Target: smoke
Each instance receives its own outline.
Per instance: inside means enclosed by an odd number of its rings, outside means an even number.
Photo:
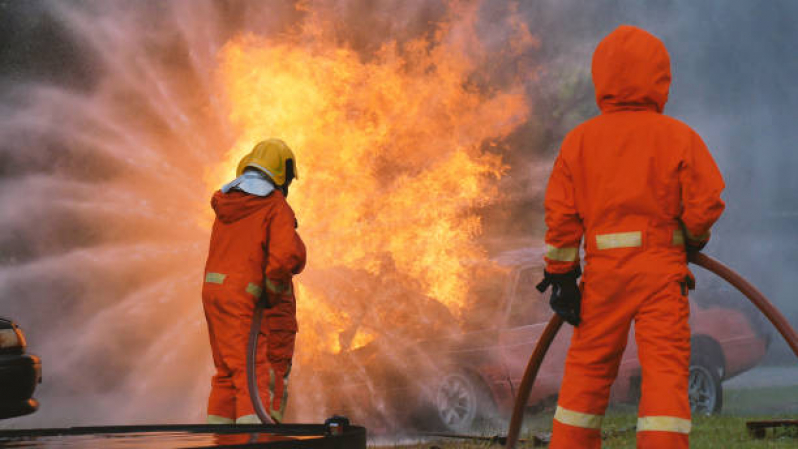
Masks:
[[[208,170],[223,161],[240,136],[228,120],[224,96],[216,78],[223,46],[239,36],[253,35],[265,42],[291,35],[313,48],[322,38],[353,50],[367,63],[389,42],[425,54],[422,42],[465,54],[466,68],[474,78],[461,80],[469,89],[455,85],[453,98],[479,103],[519,78],[502,67],[522,68],[526,46],[537,43],[528,33],[511,45],[509,35],[522,31],[513,7],[484,8],[479,4],[335,2],[272,3],[242,2],[119,2],[54,2],[4,3],[3,33],[9,37],[0,92],[4,99],[2,135],[2,186],[3,264],[0,273],[3,312],[17,319],[29,335],[30,349],[44,358],[44,381],[37,394],[44,405],[41,411],[12,424],[44,426],[93,424],[202,421],[211,369],[199,292],[208,235],[207,223]],[[405,303],[388,315],[408,323],[415,310],[426,310],[427,322],[451,320],[453,315],[436,301],[407,291],[418,282],[398,275],[394,257],[379,265],[388,277],[377,279],[367,272],[334,272],[338,277],[349,276],[378,288],[385,282]],[[461,146],[475,152],[488,134],[473,131],[483,125],[501,130],[516,125],[502,113],[503,125],[488,119],[456,134],[466,137]],[[294,412],[308,419],[323,419],[314,402],[293,400]],[[419,195],[434,184],[434,176],[403,175],[420,183]],[[299,343],[334,314],[313,318]],[[516,100],[495,103],[523,111],[524,99]],[[468,168],[470,154],[446,158]],[[323,386],[314,385],[306,396],[324,395]],[[429,103],[445,118],[447,105]],[[485,30],[489,39],[480,39],[474,29]],[[369,319],[385,320],[378,309]],[[479,224],[471,219],[467,234]]]
[[[541,238],[544,229],[540,221],[542,200],[541,179],[545,179],[562,137],[579,122],[597,114],[589,69],[594,45],[621,23],[644,27],[664,41],[671,57],[673,80],[665,113],[687,123],[702,136],[719,166],[727,186],[723,195],[728,207],[713,230],[713,239],[705,251],[732,266],[761,289],[794,325],[798,326],[798,305],[793,297],[797,287],[791,275],[798,267],[798,179],[794,174],[798,168],[798,130],[794,125],[798,103],[798,60],[793,56],[798,34],[791,20],[798,12],[798,5],[785,0],[766,4],[715,1],[695,2],[676,0],[664,2],[605,1],[601,2],[549,1],[524,3],[520,9],[530,28],[541,38],[539,75],[529,83],[534,93],[533,118],[517,133],[524,137],[515,148],[528,148],[516,162],[517,153],[510,154],[512,169],[503,180],[506,189],[524,190],[514,209],[490,215],[486,228],[505,230],[509,223],[518,223]],[[718,280],[696,268],[700,287],[694,296],[700,304],[718,304],[747,311],[757,326],[773,333],[768,361],[791,361],[794,357],[776,332],[742,296],[720,284]],[[538,174],[542,165],[546,169],[542,177]],[[518,178],[525,179],[518,185],[513,182]]]
[[[433,33],[455,2],[349,0],[333,2],[122,2],[0,2],[0,67],[0,115],[0,229],[0,312],[20,322],[27,334],[31,351],[43,357],[45,379],[37,394],[43,405],[38,414],[1,424],[21,427],[93,424],[202,421],[211,368],[198,285],[207,243],[207,230],[198,222],[208,204],[203,177],[208,166],[222,159],[237,137],[225,116],[214,78],[220,50],[232,38],[249,32],[266,38],[293,33],[313,16],[329,22],[333,37],[368,61],[388,40],[401,44]],[[538,243],[542,239],[542,194],[551,161],[565,132],[596,113],[590,77],[590,56],[596,43],[620,23],[638,24],[663,39],[672,57],[674,80],[666,113],[685,121],[702,135],[725,175],[727,209],[707,250],[748,276],[798,325],[798,304],[790,296],[796,286],[790,274],[798,268],[798,190],[795,113],[798,103],[798,62],[793,55],[798,33],[791,22],[798,6],[788,1],[761,3],[683,2],[561,1],[476,3],[476,24],[452,23],[451,39],[477,39],[488,56],[473,72],[472,84],[486,90],[502,88],[523,75],[531,115],[495,148],[509,169],[499,182],[499,202],[480,207],[484,231],[479,241],[492,252]],[[514,52],[506,26],[519,17],[537,43]],[[313,420],[312,407],[291,402]],[[783,345],[774,344],[774,357],[787,354]],[[738,297],[723,301],[731,306],[744,300]],[[309,398],[322,398],[321,391],[312,391]]]

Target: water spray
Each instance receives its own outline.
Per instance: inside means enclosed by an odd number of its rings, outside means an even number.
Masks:
[[[747,297],[768,319],[777,329],[798,358],[798,335],[783,315],[758,289],[737,273],[725,265],[713,258],[702,253],[694,253],[689,256],[689,261],[709,271],[728,282]],[[514,449],[517,444],[524,413],[530,394],[540,367],[548,349],[564,322],[559,315],[555,314],[549,321],[542,334],[529,361],[517,394],[507,434],[507,448]]]

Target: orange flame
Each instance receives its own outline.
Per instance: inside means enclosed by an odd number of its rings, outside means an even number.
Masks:
[[[312,20],[297,35],[271,40],[247,34],[228,43],[222,51],[220,76],[238,137],[223,163],[205,176],[209,187],[214,189],[230,179],[240,158],[258,141],[270,136],[282,138],[296,151],[299,179],[293,185],[289,200],[298,215],[299,230],[308,247],[308,271],[341,268],[364,271],[378,278],[390,269],[398,273],[423,294],[442,303],[456,316],[462,308],[471,281],[465,262],[485,259],[485,251],[474,241],[481,231],[480,217],[473,210],[497,199],[497,181],[505,169],[498,155],[483,151],[526,120],[529,108],[520,81],[502,89],[480,88],[468,80],[486,57],[477,40],[448,25],[441,25],[433,36],[398,44],[392,41],[367,58],[328,37],[326,24]],[[353,322],[371,298],[349,299],[345,308],[323,288],[298,287],[298,309],[303,351],[308,346],[321,351],[339,351],[338,334]],[[367,343],[375,332],[361,328],[351,343],[356,347]],[[526,28],[509,51],[520,51],[532,41]],[[475,10],[461,8],[457,22],[468,23]]]

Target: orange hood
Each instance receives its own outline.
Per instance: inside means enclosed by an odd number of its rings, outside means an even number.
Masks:
[[[267,206],[273,201],[273,196],[282,194],[276,191],[266,197],[257,196],[238,191],[231,191],[225,194],[218,190],[213,196],[211,202],[212,207],[220,221],[227,223],[231,223],[246,217]]]
[[[621,109],[651,109],[661,113],[668,98],[671,76],[669,55],[663,43],[656,37],[642,29],[627,25],[621,25],[601,41],[594,52],[592,63],[592,72],[597,104],[603,113]]]

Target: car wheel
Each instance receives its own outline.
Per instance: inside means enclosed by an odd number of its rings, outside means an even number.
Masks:
[[[437,386],[434,397],[434,407],[438,420],[442,427],[449,431],[456,432],[461,432],[473,429],[478,421],[483,418],[490,418],[490,412],[493,408],[493,403],[486,391],[484,386],[471,375],[461,372],[457,372],[443,377]]]
[[[705,414],[707,415],[719,412],[722,407],[722,386],[716,370],[702,364],[691,364],[689,371],[688,392],[691,410],[695,414]]]

